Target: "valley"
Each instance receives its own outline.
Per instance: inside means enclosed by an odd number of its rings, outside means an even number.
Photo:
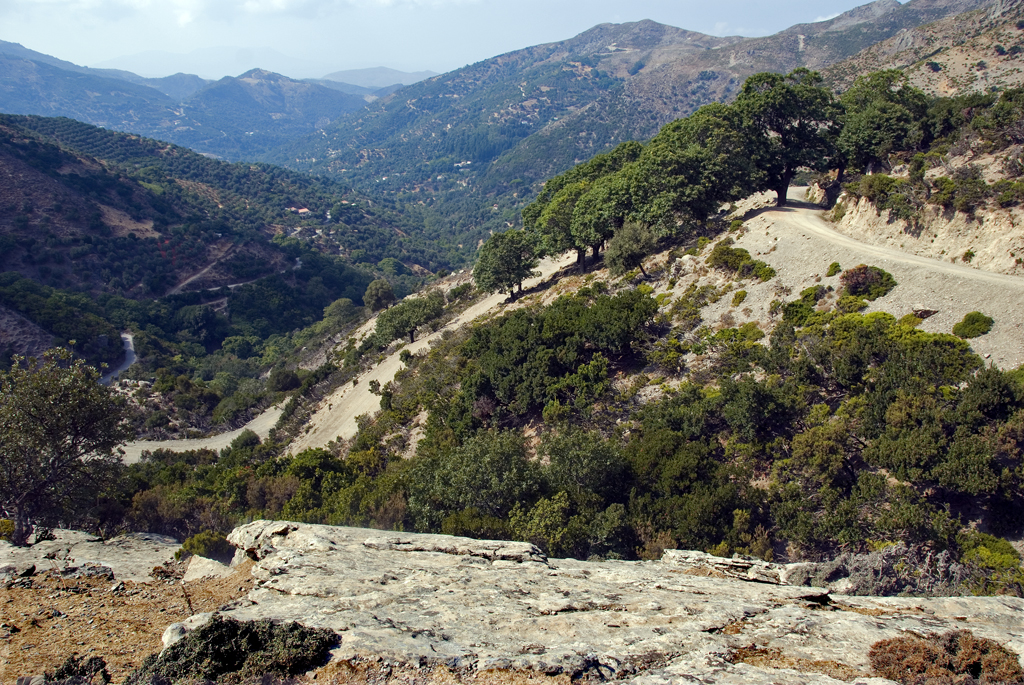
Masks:
[[[401,87],[381,86],[397,72],[369,69],[300,82],[259,68],[211,83],[182,76],[166,82],[82,67],[0,43],[0,111],[14,92],[25,111],[0,114],[0,600],[1,678],[41,673],[69,685],[114,681],[134,685],[180,682],[535,685],[550,682],[866,683],[1024,682],[1023,636],[1013,618],[1024,609],[1024,266],[1024,82],[1016,63],[1024,48],[1024,0],[882,0],[762,38],[715,37],[647,21],[599,25],[571,39],[511,52]],[[110,117],[104,127],[33,111],[45,106],[82,119]]]

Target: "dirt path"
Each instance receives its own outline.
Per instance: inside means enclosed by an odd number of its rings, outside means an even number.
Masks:
[[[169,449],[177,451],[183,451],[199,449],[208,449],[219,450],[226,447],[245,430],[252,430],[262,439],[267,437],[279,418],[283,409],[279,406],[275,406],[266,411],[241,428],[208,438],[159,441],[139,441],[127,444],[122,447],[125,453],[123,461],[129,464],[138,462],[143,451],[152,451],[158,449]]]
[[[917,309],[937,310],[937,314],[925,320],[921,326],[923,330],[946,333],[970,311],[980,311],[996,319],[991,333],[969,341],[974,351],[1001,368],[1015,368],[1024,363],[1024,278],[984,271],[916,255],[881,246],[865,244],[833,230],[817,206],[796,202],[784,208],[767,207],[746,221],[747,234],[737,241],[737,246],[745,248],[756,258],[767,262],[778,271],[779,277],[773,288],[788,287],[792,292],[777,299],[791,300],[803,289],[820,281],[822,285],[838,285],[838,278],[823,278],[830,263],[837,262],[845,269],[864,263],[880,267],[893,274],[899,284],[890,294],[872,303],[866,311],[886,311],[900,317]],[[791,189],[791,197],[803,198],[800,189]]]
[[[104,385],[109,385],[111,381],[116,379],[118,375],[132,366],[136,360],[136,356],[134,348],[134,337],[131,332],[125,331],[120,334],[123,344],[125,355],[124,361],[116,368],[107,373],[101,378],[100,383]]]
[[[203,277],[212,269],[217,266],[232,253],[234,249],[234,245],[228,245],[228,247],[215,257],[211,263],[198,272],[179,284],[174,288],[168,292],[168,295],[174,295],[180,293],[185,286]]]
[[[377,380],[381,386],[394,379],[395,375],[403,366],[397,351],[360,377],[356,385],[347,384],[322,401],[307,426],[308,430],[291,444],[289,450],[293,455],[307,448],[323,447],[337,438],[348,439],[354,436],[357,430],[356,418],[363,414],[372,414],[380,409],[380,398],[369,391],[370,380]],[[508,299],[505,294],[495,294],[486,298],[469,308],[444,328],[450,329],[459,327],[500,308]],[[555,260],[542,260],[539,269],[541,276],[526,281],[523,288],[528,288],[546,279],[559,270],[572,264],[576,256],[572,253]],[[429,348],[431,342],[442,335],[443,329],[402,348],[414,354]],[[373,323],[369,321],[360,331],[365,333],[373,329]]]

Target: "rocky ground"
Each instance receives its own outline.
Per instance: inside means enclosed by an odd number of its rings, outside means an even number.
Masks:
[[[57,530],[57,539],[26,548],[16,548],[0,541],[0,683],[12,683],[20,676],[40,675],[56,669],[71,654],[103,657],[115,682],[119,682],[146,657],[161,649],[161,636],[167,625],[196,613],[214,610],[245,594],[255,585],[247,564],[225,577],[208,577],[182,582],[188,564],[173,562],[178,543],[164,536],[132,535],[103,542],[82,533]]]
[[[858,561],[848,560],[846,573],[805,564],[778,565],[748,558],[723,559],[700,552],[669,550],[660,562],[549,560],[532,544],[257,520],[234,531],[228,539],[240,550],[233,569],[193,556],[187,565],[172,561],[176,542],[156,536],[128,536],[105,542],[62,530],[57,539],[22,550],[0,543],[0,683],[55,670],[71,654],[103,657],[116,684],[145,659],[207,623],[214,614],[240,620],[295,621],[336,632],[339,638],[330,663],[299,678],[295,683],[362,685],[540,685],[598,680],[628,681],[639,685],[737,683],[788,685],[891,684],[875,675],[868,651],[881,640],[968,630],[1020,654],[1024,648],[1024,600],[1013,597],[870,597],[849,595],[859,578],[877,575],[877,569],[856,569]],[[826,588],[798,584],[818,581]]]

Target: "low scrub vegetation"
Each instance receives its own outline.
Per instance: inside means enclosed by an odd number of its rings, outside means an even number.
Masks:
[[[989,332],[994,324],[994,319],[978,311],[968,313],[964,316],[963,320],[954,325],[952,330],[953,334],[961,338],[967,339],[979,337]]]

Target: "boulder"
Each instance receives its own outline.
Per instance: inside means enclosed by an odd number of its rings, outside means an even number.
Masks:
[[[193,555],[189,560],[188,566],[182,579],[183,582],[190,582],[206,578],[216,578],[225,577],[232,574],[235,570],[230,566],[217,561],[196,555]]]

